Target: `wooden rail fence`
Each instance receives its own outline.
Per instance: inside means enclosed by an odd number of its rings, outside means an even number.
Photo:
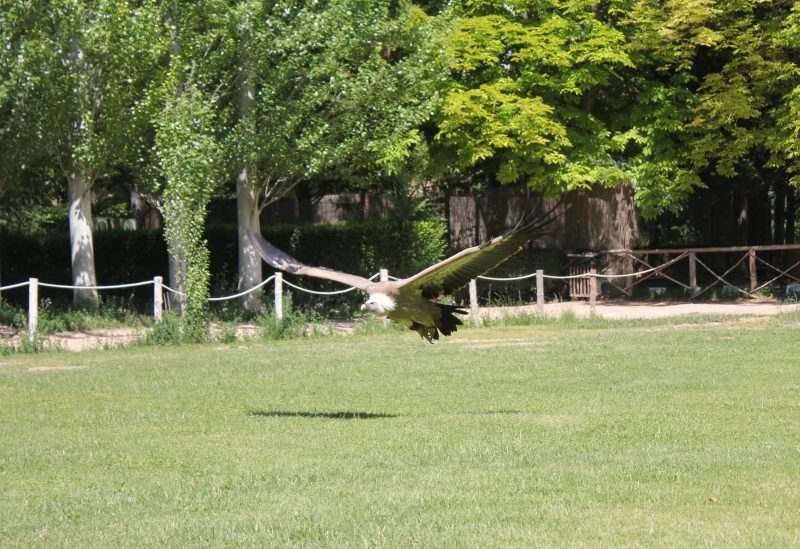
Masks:
[[[768,253],[794,251],[800,251],[800,244],[770,245],[641,250],[617,249],[570,256],[572,263],[569,274],[583,274],[604,264],[608,267],[612,262],[621,263],[624,285],[620,285],[611,280],[606,283],[628,297],[632,296],[634,287],[652,278],[659,278],[668,280],[685,289],[691,300],[700,296],[719,284],[747,297],[755,297],[756,293],[781,279],[800,282],[794,271],[800,267],[800,258],[788,267],[774,265],[763,257]],[[742,254],[720,274],[711,267],[706,254]],[[590,297],[589,279],[575,279],[570,281],[570,292],[572,297]],[[744,264],[749,279],[745,289],[733,283],[729,275]],[[684,261],[688,263],[688,279],[680,280],[674,271],[666,271]],[[698,266],[709,274],[712,282],[704,287],[698,286]],[[759,280],[758,272],[759,268],[769,273],[765,280]]]

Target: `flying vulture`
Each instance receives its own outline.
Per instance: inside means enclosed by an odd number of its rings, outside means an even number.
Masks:
[[[367,301],[361,306],[361,310],[379,315],[400,323],[417,332],[428,341],[438,340],[440,332],[446,336],[452,334],[462,322],[455,314],[467,314],[458,306],[440,303],[436,301],[467,285],[470,280],[489,271],[517,252],[532,239],[542,234],[541,228],[551,220],[541,219],[517,228],[506,234],[479,245],[465,249],[446,259],[410,277],[395,281],[375,282],[363,277],[320,267],[307,266],[272,245],[255,232],[247,233],[256,250],[266,263],[276,269],[297,275],[309,276],[334,281],[357,288],[369,295]]]

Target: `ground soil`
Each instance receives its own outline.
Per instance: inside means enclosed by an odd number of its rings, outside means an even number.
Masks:
[[[728,302],[696,302],[604,300],[598,301],[593,311],[588,301],[554,302],[545,304],[545,316],[558,317],[568,311],[578,317],[587,317],[593,315],[610,319],[648,319],[690,315],[751,315],[766,316],[800,310],[800,304],[783,302],[774,300],[743,300]],[[517,307],[482,308],[479,313],[494,318],[524,314],[537,314],[536,304]]]
[[[566,313],[579,317],[597,316],[609,319],[649,319],[690,315],[732,315],[769,316],[787,312],[800,311],[800,304],[770,300],[758,301],[714,302],[694,303],[667,301],[621,301],[599,301],[593,309],[587,301],[553,302],[545,304],[545,316],[556,318]],[[45,347],[72,351],[123,346],[143,337],[147,331],[143,328],[111,328],[97,330],[60,333],[45,337],[43,343]],[[525,314],[536,315],[538,307],[534,304],[525,306],[493,307],[480,308],[479,315],[494,319]],[[7,327],[0,326],[0,345],[18,345],[23,335]],[[338,321],[333,323],[332,330],[338,333],[346,333],[352,331],[356,321]],[[242,325],[236,330],[239,338],[257,334],[258,328],[252,325]]]

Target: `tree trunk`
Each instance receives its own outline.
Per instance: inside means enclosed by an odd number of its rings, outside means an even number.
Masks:
[[[248,182],[248,171],[245,167],[240,173],[237,179],[238,258],[238,287],[240,291],[255,287],[262,281],[262,267],[261,260],[247,235],[249,230],[260,234],[260,222],[256,196],[257,190]],[[263,305],[260,291],[253,291],[242,297],[242,304],[245,310],[253,312],[263,312]]]
[[[168,297],[169,309],[178,315],[182,315],[185,301],[185,284],[187,273],[187,267],[185,262],[180,261],[170,252],[168,252],[169,287],[181,293],[175,293],[169,292]],[[168,250],[174,250],[178,248],[175,242],[167,242]],[[165,232],[165,239],[167,237]]]
[[[786,220],[786,230],[785,235],[787,244],[791,244],[795,243],[795,235],[796,227],[795,223],[797,211],[796,209],[797,203],[797,189],[793,186],[789,186],[787,189],[786,202],[786,212],[785,216]]]
[[[774,212],[774,244],[783,244],[785,239],[785,233],[786,193],[787,189],[785,183],[781,181],[776,181],[774,185],[774,195],[775,199]]]
[[[252,179],[252,166],[244,165],[237,176],[237,214],[238,236],[238,287],[241,292],[256,286],[262,281],[262,270],[261,259],[246,234],[249,230],[260,234],[260,224],[258,202],[258,189],[254,187]],[[237,95],[239,117],[244,120],[248,119],[252,113],[255,95],[253,70],[245,48],[242,50]],[[242,305],[246,311],[261,313],[264,309],[260,290],[251,292],[242,297]],[[251,42],[250,18],[246,15],[240,26],[241,43],[248,46]]]
[[[139,228],[151,230],[161,229],[162,224],[160,214],[157,207],[151,204],[143,194],[133,189],[130,194],[130,200],[131,210]]]
[[[93,244],[91,200],[91,181],[87,174],[83,172],[80,166],[75,166],[68,175],[69,225],[70,230],[71,252],[72,280],[74,286],[95,286],[97,282],[96,277]],[[74,294],[74,304],[79,307],[92,309],[96,309],[99,303],[98,291],[94,289],[75,289]]]
[[[734,196],[735,230],[735,245],[748,245],[749,222],[748,215],[748,200],[747,193],[740,189],[736,189]]]

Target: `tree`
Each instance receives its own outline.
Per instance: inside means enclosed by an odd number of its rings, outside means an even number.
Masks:
[[[0,164],[0,225],[21,230],[34,230],[41,223],[39,208],[58,197],[58,190],[53,182],[54,174],[46,151],[36,147],[36,136],[29,126],[30,113],[27,105],[34,87],[25,63],[30,35],[40,14],[37,9],[29,9],[17,3],[3,3],[0,12],[0,42],[6,46],[0,49],[0,156],[3,160]]]
[[[150,191],[160,194],[160,207],[164,217],[165,233],[171,264],[170,282],[186,296],[181,302],[183,336],[191,340],[203,339],[207,331],[207,299],[209,295],[209,253],[203,235],[208,202],[222,178],[221,161],[218,138],[224,127],[225,109],[220,107],[229,83],[229,44],[226,40],[227,3],[219,0],[188,3],[171,2],[162,6],[161,20],[166,22],[166,30],[160,42],[162,57],[166,59],[159,77],[151,83],[149,110],[155,130],[151,178],[148,184]]]
[[[437,153],[445,157],[439,163],[463,169],[482,167],[490,171],[502,184],[524,180],[533,188],[554,192],[601,183],[613,184],[627,179],[614,156],[619,146],[612,137],[611,116],[616,108],[612,89],[621,83],[620,72],[633,66],[625,48],[625,35],[611,24],[609,14],[615,3],[595,4],[578,0],[559,2],[494,2],[489,0],[465,3],[447,42],[452,72],[451,84],[438,115]]]
[[[5,101],[11,111],[13,132],[3,135],[18,160],[35,157],[41,169],[52,169],[66,181],[71,241],[73,284],[77,286],[96,286],[92,231],[91,188],[97,180],[112,173],[116,168],[135,154],[142,142],[144,120],[138,116],[135,107],[155,61],[149,45],[155,42],[158,25],[146,3],[105,0],[95,2],[55,0],[48,3],[23,3],[5,2],[3,27],[11,35],[13,47],[17,53],[13,69],[15,87]],[[76,305],[96,308],[98,301],[97,290],[79,289],[73,294]]]
[[[238,266],[238,289],[252,289],[262,281],[261,259],[255,251],[247,236],[248,231],[260,231],[258,216],[260,212],[257,206],[259,190],[251,179],[256,166],[246,162],[240,165],[236,178]],[[257,54],[252,44],[253,26],[253,12],[260,13],[258,3],[244,2],[235,13],[236,29],[238,37],[237,57],[239,62],[236,83],[236,101],[238,118],[246,134],[248,130],[254,132],[253,108],[256,91],[256,77],[254,70]],[[252,290],[242,298],[242,305],[246,311],[262,311],[263,307],[260,293]]]
[[[184,336],[193,340],[202,339],[206,331],[207,298],[209,294],[209,255],[203,236],[207,205],[219,176],[217,148],[212,129],[214,118],[208,102],[201,91],[192,84],[167,100],[157,125],[155,146],[164,182],[163,201],[163,210],[165,221],[165,233],[170,253],[179,265],[185,266],[180,273],[180,287],[186,294],[183,312]]]
[[[629,51],[638,68],[628,83],[636,97],[627,135],[639,146],[633,166],[634,179],[639,182],[637,198],[654,212],[665,206],[680,210],[680,203],[695,189],[710,188],[699,200],[708,199],[709,193],[731,196],[740,227],[738,239],[764,242],[770,238],[759,225],[769,233],[769,192],[774,198],[775,238],[782,242],[787,217],[793,220],[794,213],[787,216],[786,208],[794,205],[786,186],[796,169],[793,153],[798,128],[793,129],[792,96],[800,81],[796,19],[798,10],[791,2],[762,3],[743,1],[721,3],[674,0],[664,5],[638,0],[622,19],[629,38]],[[765,218],[755,226],[746,220]]]
[[[238,54],[238,122],[226,141],[231,172],[236,175],[239,228],[239,284],[242,289],[254,286],[261,278],[261,262],[245,236],[247,231],[260,231],[259,214],[264,207],[293,191],[298,184],[321,175],[347,178],[365,170],[392,175],[401,169],[413,149],[424,141],[420,127],[431,116],[439,97],[433,86],[443,67],[432,44],[432,30],[439,22],[405,2],[397,6],[388,1],[348,0],[329,4],[281,2],[269,6],[259,2],[243,2],[237,10]],[[249,306],[259,307],[254,299]]]

